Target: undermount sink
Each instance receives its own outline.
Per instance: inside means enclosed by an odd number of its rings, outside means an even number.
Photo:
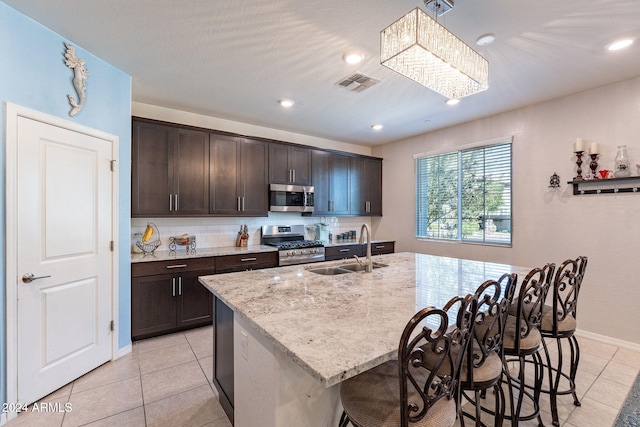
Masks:
[[[325,275],[336,275],[348,273],[350,273],[353,271],[349,270],[343,269],[336,266],[331,266],[333,267],[324,267],[311,269],[307,270],[309,271],[316,274]]]
[[[349,263],[351,264],[347,264],[336,266],[342,269],[344,269],[355,272],[365,271],[366,266],[364,264],[354,263]],[[387,267],[387,265],[381,263],[373,262],[372,265],[374,269],[382,267]]]
[[[333,266],[314,268],[309,269],[307,270],[313,273],[323,275],[336,275],[349,273],[356,272],[360,272],[365,271],[365,265],[357,263],[351,263],[347,264],[343,264]],[[374,269],[382,267],[387,267],[387,264],[373,262],[372,264]]]

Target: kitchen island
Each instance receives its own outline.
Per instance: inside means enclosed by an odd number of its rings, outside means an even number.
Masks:
[[[335,275],[319,275],[310,270],[354,261],[329,262],[201,277],[199,281],[213,293],[217,301],[233,313],[233,377],[235,425],[239,427],[266,426],[336,426],[341,412],[339,393],[340,382],[394,358],[401,333],[409,319],[419,310],[430,305],[441,307],[453,296],[471,294],[484,280],[500,278],[501,274],[515,272],[521,279],[529,272],[529,268],[412,253],[397,253],[374,257],[374,261],[387,265],[367,273],[357,272]],[[231,349],[217,349],[219,353]]]

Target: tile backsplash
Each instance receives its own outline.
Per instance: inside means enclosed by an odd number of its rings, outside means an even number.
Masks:
[[[371,224],[371,217],[308,217],[295,213],[286,213],[270,212],[268,217],[226,217],[220,218],[216,217],[198,218],[135,218],[131,219],[132,248],[139,237],[135,233],[143,233],[148,222],[155,224],[158,229],[162,244],[158,250],[168,250],[169,237],[187,234],[196,236],[196,248],[209,248],[234,246],[237,233],[242,225],[247,224],[249,235],[249,245],[259,245],[261,237],[261,226],[266,225],[307,225],[319,223],[329,223],[329,232],[335,236],[346,231],[355,230],[358,238],[363,223]],[[314,236],[305,236],[309,238]]]

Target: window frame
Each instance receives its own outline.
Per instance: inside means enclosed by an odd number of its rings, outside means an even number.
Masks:
[[[417,240],[508,247],[513,246],[513,136],[499,138],[458,147],[454,150],[442,150],[414,155],[415,201],[415,236]],[[469,172],[468,165],[466,170],[463,157],[476,160],[477,154],[482,157],[481,161],[482,181],[488,176],[485,170],[494,168],[502,175],[499,179],[481,182],[483,198],[487,193],[487,183],[500,182],[502,186],[503,202],[496,210],[506,210],[507,232],[508,238],[502,239],[494,230],[487,232],[487,226],[496,225],[489,221],[491,211],[487,212],[486,198],[482,203],[482,213],[479,218],[478,231],[465,233],[464,229],[474,222],[463,216],[463,196],[466,190],[462,184],[465,171]],[[455,183],[454,190],[448,189],[449,196],[443,205],[437,204],[437,235],[430,235],[430,225],[427,220],[429,209],[433,208],[429,200],[426,168],[438,168],[438,179],[447,173],[445,167],[449,167],[448,173],[451,174],[451,155],[456,157],[455,176],[448,180]],[[443,217],[442,210],[448,200],[455,211],[455,219]],[[444,227],[444,233],[439,227],[448,221],[452,226],[453,232]],[[444,166],[440,163],[442,159],[450,163]],[[503,146],[507,148],[504,153],[499,152]],[[493,161],[487,163],[487,153]],[[429,159],[439,163],[428,163]],[[478,168],[473,164],[476,172]],[[442,191],[438,190],[439,197]]]

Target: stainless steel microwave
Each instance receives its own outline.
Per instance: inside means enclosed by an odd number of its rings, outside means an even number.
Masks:
[[[270,211],[283,212],[313,212],[314,208],[313,186],[286,185],[282,184],[270,184],[269,198],[270,204]]]

